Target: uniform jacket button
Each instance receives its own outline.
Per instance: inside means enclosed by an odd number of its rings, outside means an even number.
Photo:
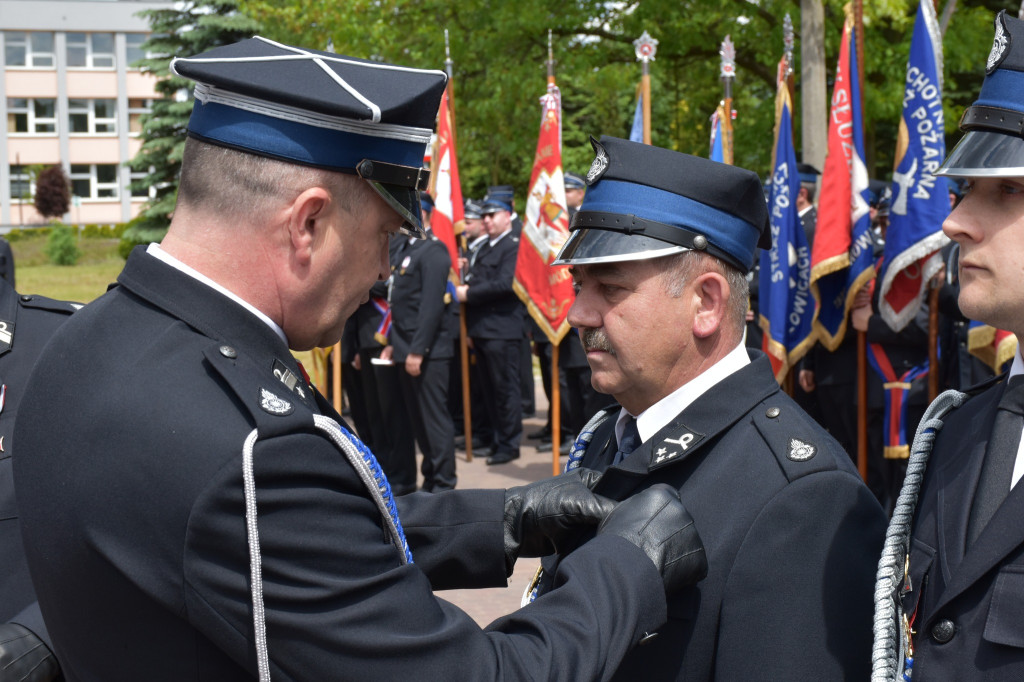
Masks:
[[[934,640],[941,644],[949,643],[954,636],[956,629],[954,622],[949,619],[942,619],[935,624],[931,631],[931,635]]]

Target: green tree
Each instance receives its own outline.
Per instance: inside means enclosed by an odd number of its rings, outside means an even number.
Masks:
[[[54,165],[41,170],[36,179],[36,189],[34,201],[35,208],[40,215],[46,218],[57,218],[64,215],[69,210],[70,202],[69,180],[61,165]]]
[[[160,240],[166,232],[174,206],[188,120],[192,107],[192,82],[170,73],[171,58],[189,56],[255,35],[259,30],[259,24],[238,10],[237,0],[205,0],[173,3],[173,7],[141,11],[140,15],[148,19],[152,33],[144,45],[147,57],[134,64],[142,70],[159,78],[155,88],[163,97],[154,101],[151,112],[143,116],[142,147],[129,164],[134,171],[148,174],[131,184],[134,191],[152,189],[155,194],[146,204],[138,217],[134,219],[122,237],[122,255],[126,255],[132,246]]]
[[[783,17],[789,12],[799,34],[800,4],[798,0],[641,0],[617,4],[599,0],[519,0],[513,4],[478,0],[349,0],[343,4],[322,0],[241,0],[240,8],[263,24],[269,38],[320,49],[330,41],[343,54],[426,68],[442,68],[444,61],[443,29],[449,29],[454,72],[460,171],[466,196],[481,196],[489,183],[512,183],[523,198],[530,174],[540,115],[537,99],[545,90],[548,29],[554,33],[557,81],[563,93],[563,163],[567,169],[585,172],[593,155],[587,138],[607,134],[625,137],[629,133],[640,74],[632,43],[645,30],[660,42],[652,67],[652,143],[692,154],[708,155],[709,117],[723,96],[719,73],[719,47],[727,34],[737,47],[737,75],[734,86],[736,164],[767,174],[771,161],[776,67],[783,50]],[[868,160],[873,176],[887,178],[891,172],[909,45],[918,0],[872,0],[865,3],[865,122]],[[976,96],[992,34],[991,21],[999,0],[959,0],[946,36],[946,126],[950,145],[955,139],[959,114]],[[828,86],[830,95],[844,17],[843,0],[824,0]],[[797,81],[797,107],[802,95]]]
[[[44,248],[44,252],[53,264],[63,266],[71,266],[77,262],[82,253],[76,242],[76,236],[71,227],[62,223],[56,223],[51,230]]]

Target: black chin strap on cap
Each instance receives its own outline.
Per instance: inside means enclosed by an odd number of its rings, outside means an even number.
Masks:
[[[575,230],[584,229],[603,230],[622,233],[628,235],[638,235],[652,238],[695,251],[702,251],[721,259],[745,272],[747,268],[731,255],[709,243],[707,236],[680,227],[642,218],[632,214],[623,214],[594,211],[579,211],[573,218],[570,229]]]
[[[361,178],[387,184],[411,188],[422,191],[428,189],[430,173],[429,169],[414,167],[379,161],[364,159],[356,167],[357,173]]]
[[[960,129],[965,132],[976,130],[990,131],[1024,137],[1024,114],[1014,110],[975,104],[965,110],[960,122]]]

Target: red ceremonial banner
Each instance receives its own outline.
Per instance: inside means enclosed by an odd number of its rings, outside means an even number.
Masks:
[[[451,114],[447,89],[442,96],[438,125],[436,160],[432,179],[434,207],[430,221],[431,230],[447,247],[451,260],[453,271],[458,274],[458,252],[456,244],[456,235],[460,233],[464,226],[464,206],[459,177]]]
[[[568,236],[568,213],[561,159],[561,113],[560,92],[556,86],[549,84],[547,94],[541,97],[542,115],[539,137],[526,208],[526,215],[518,253],[514,284],[514,289],[525,304],[530,314],[553,344],[557,345],[569,330],[566,316],[575,296],[567,266],[554,267],[550,265]]]

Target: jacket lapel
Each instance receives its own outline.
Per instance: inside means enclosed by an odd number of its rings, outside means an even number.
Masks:
[[[972,446],[970,461],[959,480],[948,478],[943,482],[960,487],[950,489],[945,499],[940,499],[940,509],[947,523],[940,516],[939,521],[945,525],[956,524],[954,529],[944,529],[945,551],[959,550],[950,556],[948,563],[950,574],[934,612],[938,611],[980,579],[1015,549],[1024,543],[1024,524],[1020,523],[1024,515],[1024,486],[1018,482],[969,550],[964,552],[968,517],[974,492],[978,482],[985,446],[994,421],[995,408],[1002,391],[990,391],[985,397],[988,402],[979,414],[986,414],[984,419],[975,420],[976,427],[971,429]],[[956,472],[951,468],[940,472],[945,476]],[[960,561],[954,564],[954,556]]]

